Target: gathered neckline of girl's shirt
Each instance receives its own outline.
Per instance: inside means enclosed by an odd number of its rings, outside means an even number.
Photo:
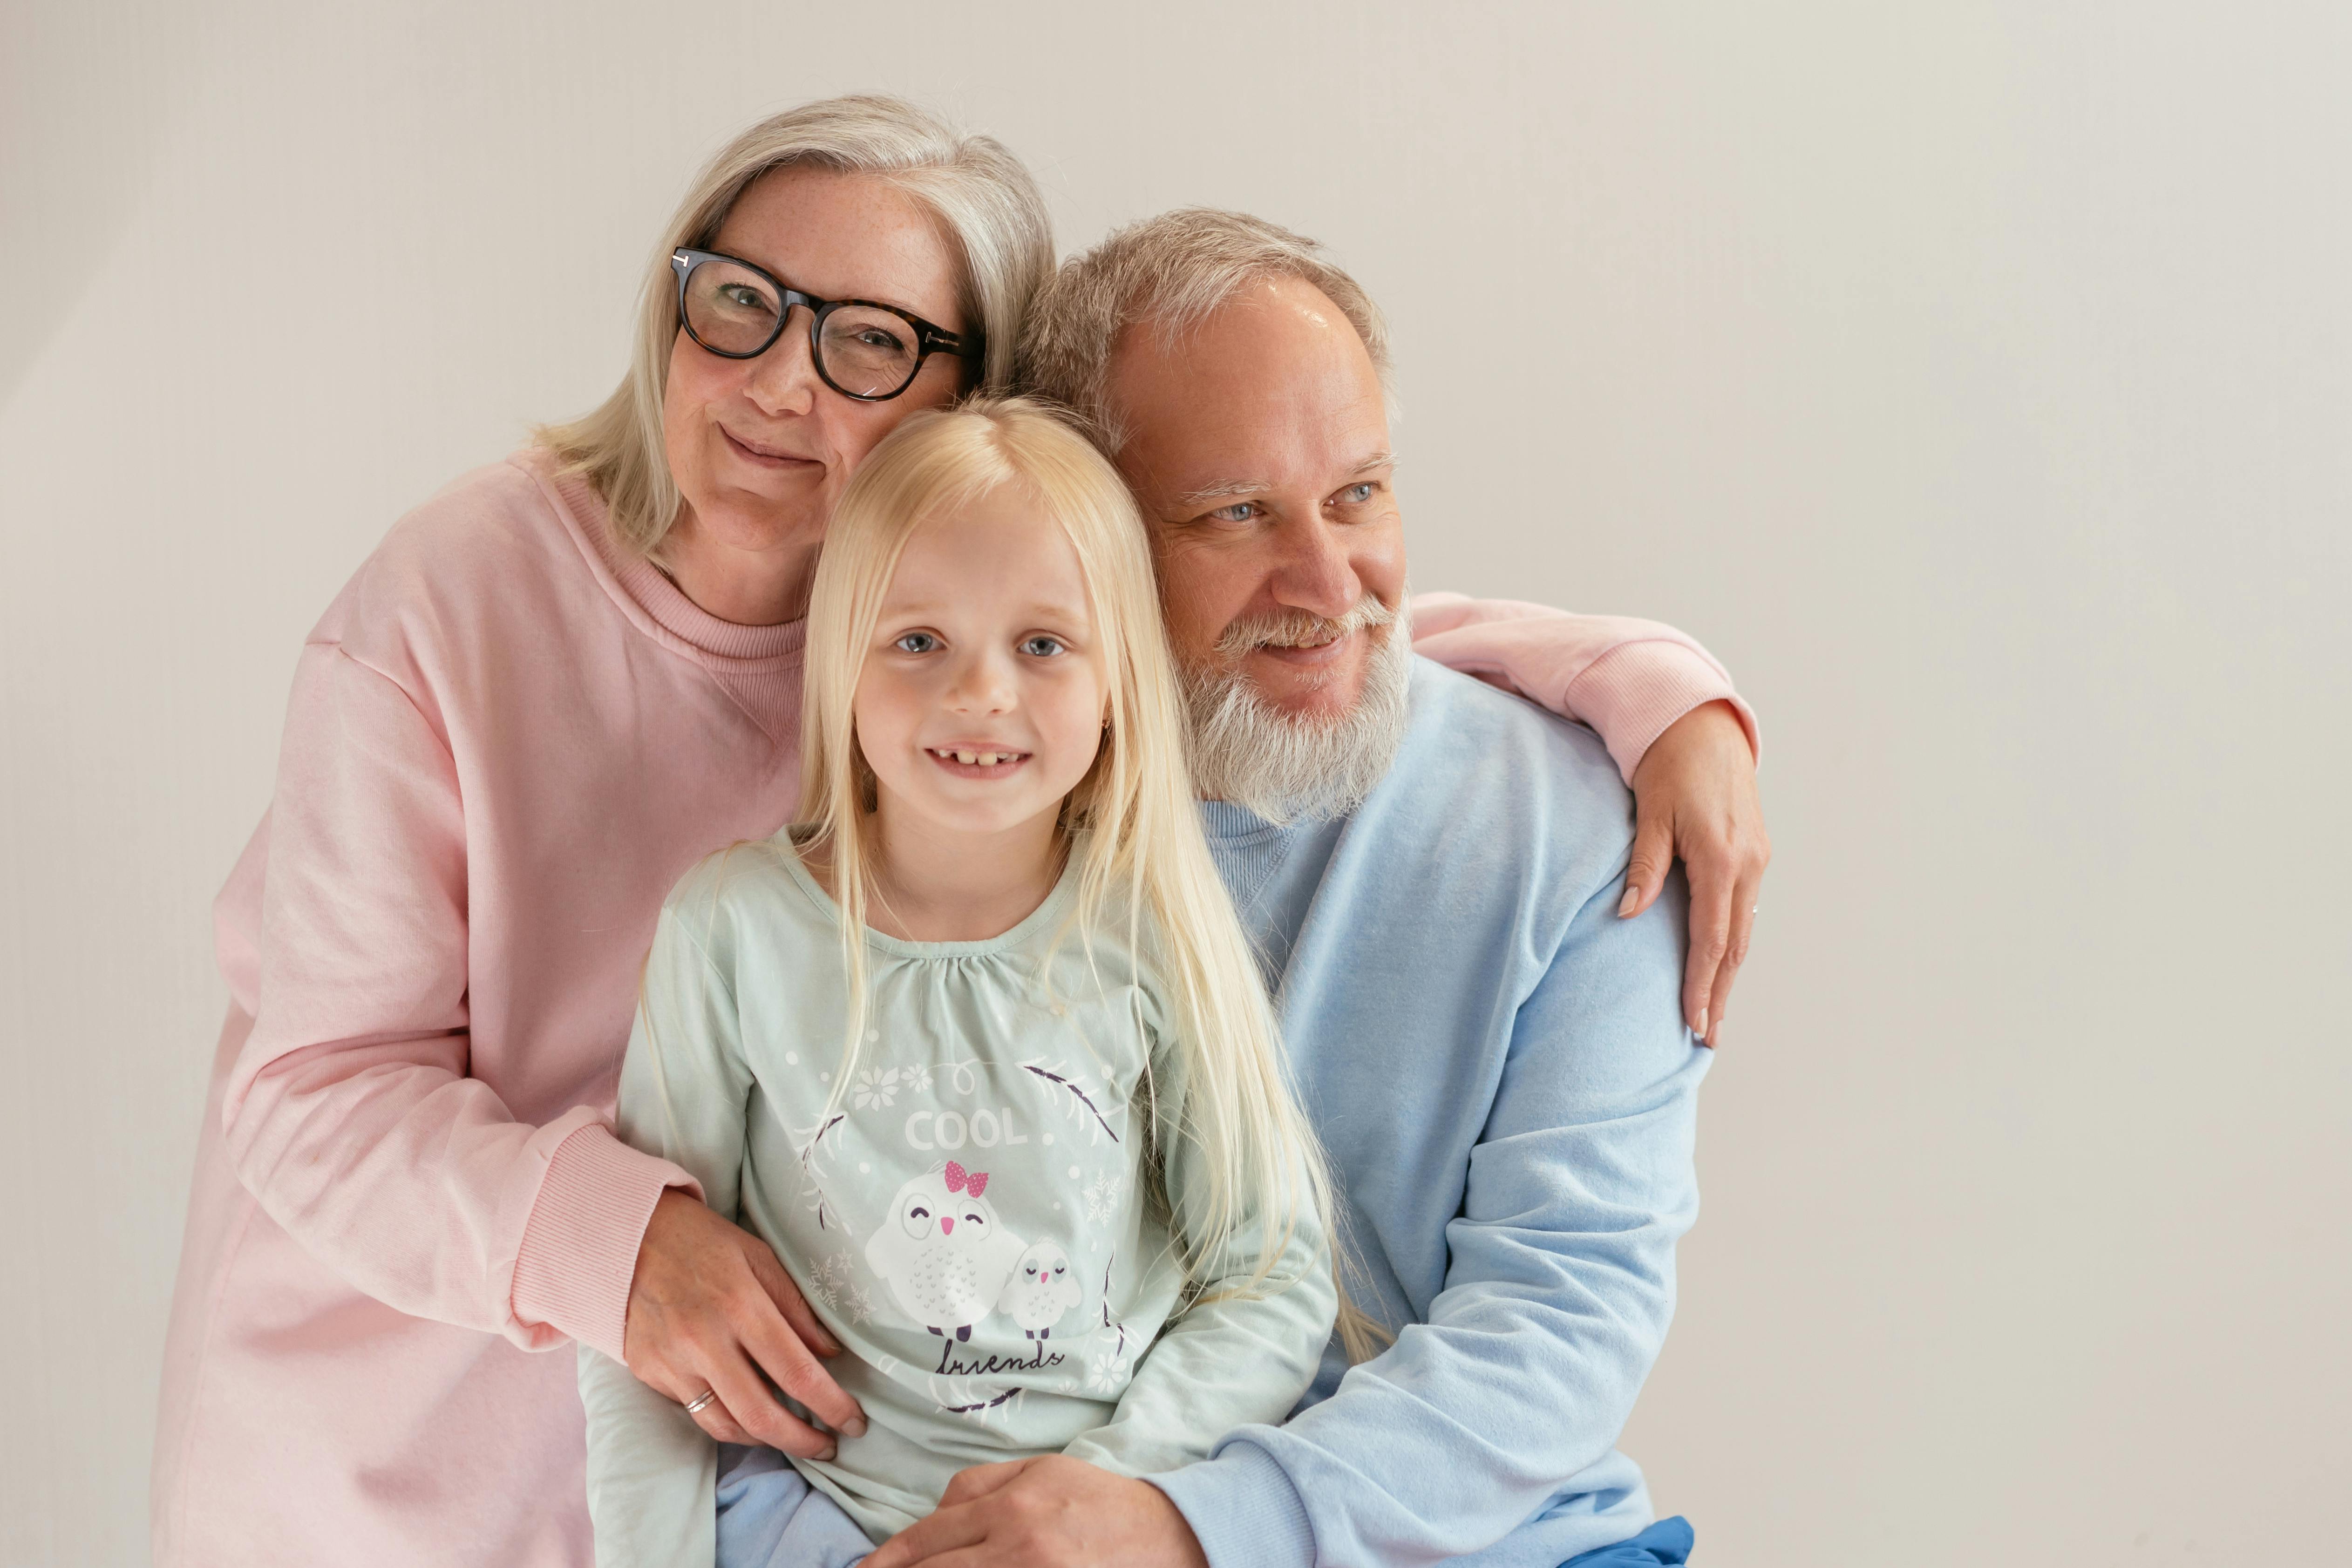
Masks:
[[[920,941],[895,936],[867,925],[863,931],[869,948],[897,956],[921,959],[983,957],[1009,951],[1055,927],[1073,897],[1082,862],[1079,845],[1069,845],[1060,873],[1044,899],[1016,924],[993,937],[958,941]],[[840,906],[807,865],[798,847],[811,829],[796,823],[778,837],[789,873],[806,894],[822,907],[837,925],[843,917]]]

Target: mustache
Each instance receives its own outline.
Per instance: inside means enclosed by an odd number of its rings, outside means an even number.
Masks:
[[[1368,591],[1345,615],[1335,619],[1296,609],[1237,620],[1227,626],[1213,646],[1214,654],[1231,660],[1263,646],[1316,646],[1363,631],[1392,626],[1399,619],[1398,612],[1382,603]]]

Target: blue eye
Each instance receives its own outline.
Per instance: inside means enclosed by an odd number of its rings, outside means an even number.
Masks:
[[[1372,482],[1363,482],[1346,487],[1339,494],[1339,498],[1346,504],[1361,504],[1370,500],[1378,487]]]
[[[1260,511],[1256,503],[1244,501],[1206,513],[1206,517],[1210,520],[1236,523],[1249,520]]]
[[[1066,651],[1059,639],[1041,634],[1026,638],[1020,645],[1021,652],[1033,657],[1048,658],[1055,656]]]
[[[924,632],[912,632],[898,637],[892,645],[899,651],[912,654],[919,654],[933,651],[939,646],[939,641],[933,634]]]

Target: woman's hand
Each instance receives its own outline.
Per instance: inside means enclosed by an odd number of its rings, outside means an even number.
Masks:
[[[762,1444],[802,1458],[833,1458],[835,1437],[792,1416],[767,1385],[769,1381],[837,1430],[856,1437],[866,1429],[863,1413],[815,1359],[838,1355],[843,1348],[823,1327],[769,1247],[682,1191],[664,1191],[646,1230],[635,1269],[625,1327],[625,1357],[630,1371],[654,1389],[687,1406],[713,1391],[717,1397],[692,1414],[698,1425],[717,1440],[747,1445]]]
[[[1756,760],[1744,727],[1727,702],[1706,703],[1675,722],[1652,745],[1634,771],[1637,832],[1619,915],[1629,918],[1647,908],[1659,895],[1674,858],[1685,861],[1690,891],[1690,940],[1684,990],[1685,1016],[1692,1030],[1711,1046],[1720,1044],[1731,985],[1748,951],[1761,878],[1771,855],[1756,787]]]

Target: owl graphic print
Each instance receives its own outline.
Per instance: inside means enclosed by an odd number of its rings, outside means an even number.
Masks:
[[[898,1191],[890,1214],[866,1245],[866,1258],[876,1273],[887,1282],[898,1304],[934,1333],[969,1341],[972,1323],[997,1308],[1024,1248],[1021,1239],[1000,1223],[984,1195],[989,1176],[950,1160],[940,1169],[908,1179]]]

